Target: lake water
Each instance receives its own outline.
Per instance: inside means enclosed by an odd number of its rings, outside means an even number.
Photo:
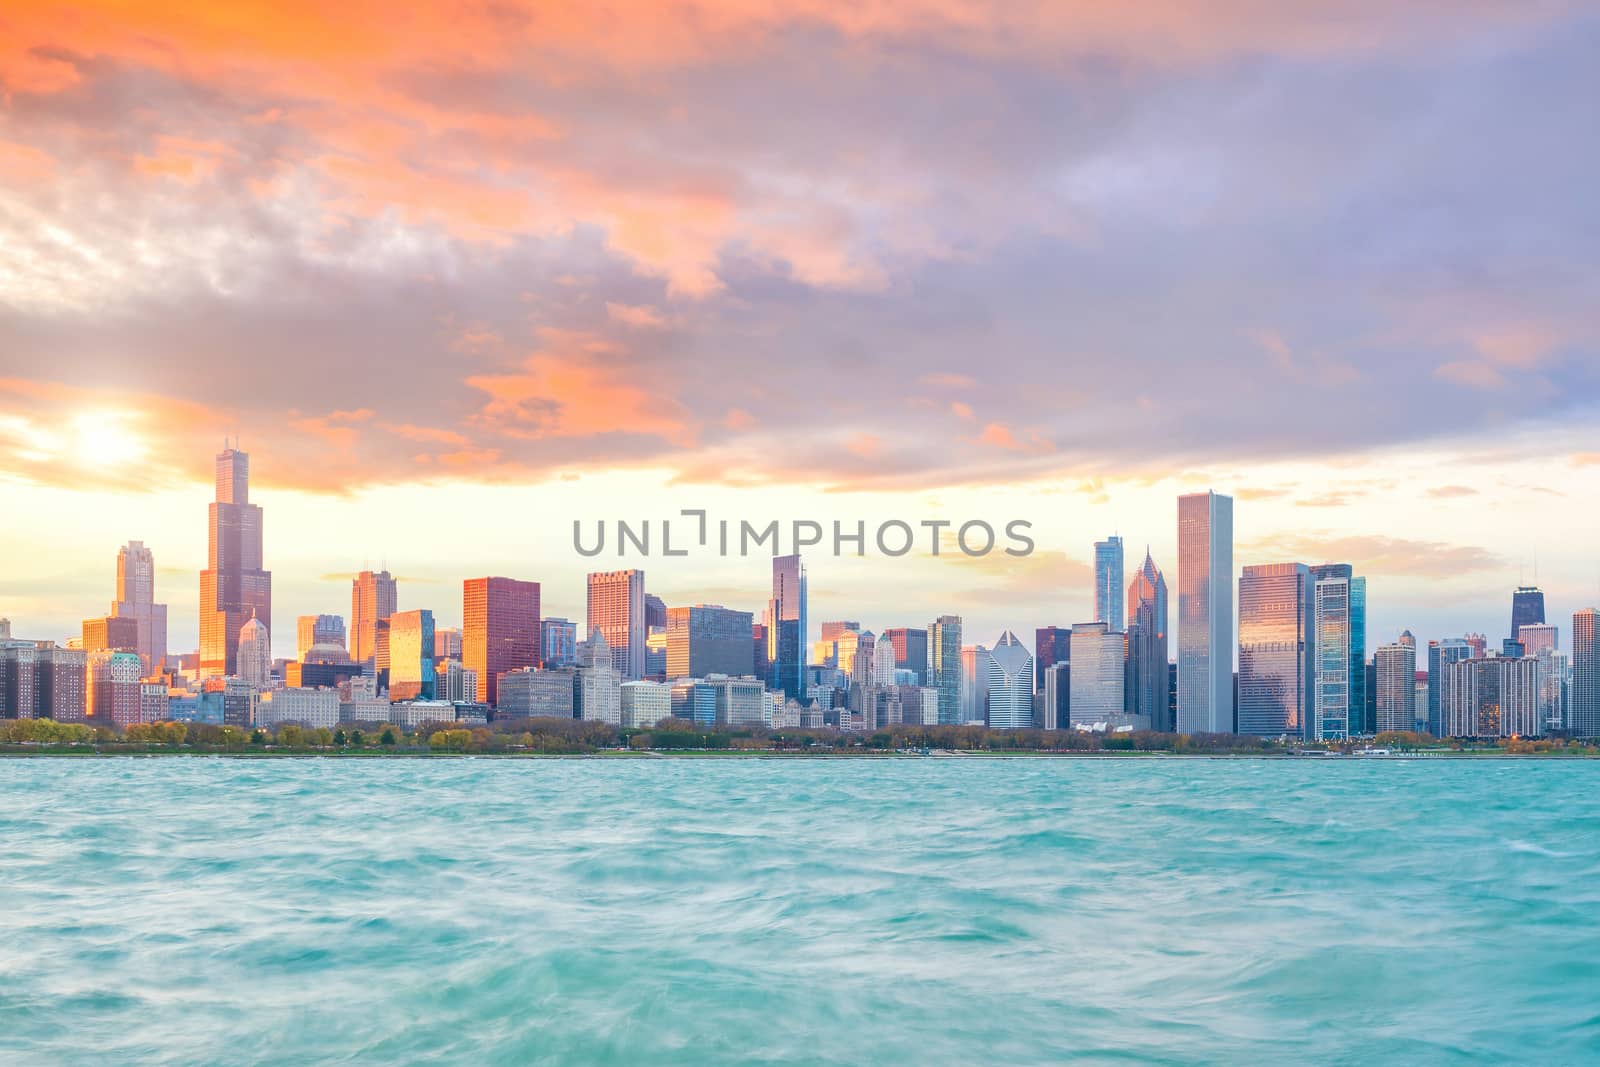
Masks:
[[[1137,759],[665,760],[164,760],[0,759],[0,1061],[8,1063],[385,1064],[1054,1063],[1070,1058],[1176,1063],[1574,1063],[1600,1060],[1600,762],[1439,760],[1283,762]]]

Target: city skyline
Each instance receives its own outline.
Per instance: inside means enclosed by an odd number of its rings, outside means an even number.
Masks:
[[[1062,607],[1049,616],[1040,614],[1038,625],[1014,625],[1017,616],[1027,610],[1039,611],[1037,607],[1029,608],[1031,595],[1036,596],[1040,591],[1027,589],[1012,575],[1012,588],[1018,595],[1020,611],[1012,611],[1003,605],[990,607],[990,615],[969,612],[965,615],[967,632],[1002,632],[1011,628],[1025,633],[1051,626],[1061,627],[1064,635],[1074,625],[1092,620],[1104,607],[1105,582],[1102,578],[1106,556],[1104,549],[1108,542],[1095,540],[1079,553],[1082,559],[1081,570],[1070,556],[1070,545],[1059,549],[1047,543],[1039,545],[1036,554],[1050,561],[1045,568],[1080,579],[1084,587],[1081,598],[1073,591],[1064,591],[1055,597]],[[402,581],[385,569],[377,571],[365,570],[352,574],[326,573],[318,575],[319,584],[348,582],[346,595],[351,596],[352,620],[363,612],[363,605],[377,596],[386,610],[393,611],[397,600],[405,596],[397,591]],[[811,566],[820,565],[829,574],[837,567],[841,574],[862,567],[897,567],[907,563],[917,566],[931,564],[948,575],[952,566],[970,565],[979,576],[984,576],[986,560],[964,557],[952,546],[941,557],[946,563],[926,554],[919,560],[917,552],[905,557],[868,556],[859,560],[850,556],[832,557],[824,553],[819,554]],[[155,553],[141,541],[133,540],[121,545],[117,552],[118,588],[122,587],[126,556],[131,549],[140,553],[140,567],[152,575],[158,574],[177,585],[172,589],[159,578],[141,576],[139,595],[143,597],[170,598],[175,605],[183,605],[182,577],[177,568],[165,565],[155,566]],[[558,562],[544,570],[555,574],[555,585],[587,589],[596,580],[614,573],[620,576],[642,575],[647,568],[641,566],[614,572],[602,572],[589,569],[601,559],[587,560],[572,552],[572,559],[564,565]],[[438,620],[439,629],[460,629],[463,617],[453,610],[453,604],[460,603],[459,591],[454,598],[439,586],[448,584],[449,578],[428,578],[414,584],[413,597],[436,597],[437,601],[427,607]],[[1476,632],[1473,625],[1445,625],[1437,635],[1426,625],[1403,625],[1393,632],[1379,631],[1377,638],[1368,638],[1364,646],[1367,656],[1380,645],[1395,639],[1400,632],[1413,629],[1426,632],[1428,636],[1454,639],[1460,635],[1480,632],[1489,634],[1490,645],[1497,648],[1502,636],[1497,634],[1491,622],[1483,622]],[[300,604],[296,607],[319,609],[279,613],[277,626],[269,628],[273,648],[298,649],[302,636],[299,630],[299,621],[307,616],[330,614],[322,609],[330,605],[319,601],[315,604]],[[1525,574],[1520,574],[1517,583],[1512,589],[1503,591],[1498,606],[1500,617],[1504,620],[1507,599],[1513,606],[1513,619],[1523,619],[1530,610],[1541,610],[1548,591],[1527,582]],[[248,487],[251,458],[248,453],[231,446],[216,455],[219,496],[230,491],[233,479],[237,477],[241,486]],[[883,623],[890,623],[902,626],[932,612],[940,611],[943,604],[940,589],[924,589],[912,603],[918,606],[870,612]],[[632,562],[647,564],[652,575],[649,596],[653,601],[660,590],[685,589],[684,581],[672,581],[675,561],[656,556]],[[758,620],[771,605],[770,598],[763,602],[753,595],[755,586],[746,591],[722,585],[715,590],[717,596],[759,603],[750,613]],[[1426,602],[1421,600],[1414,606],[1384,605],[1380,602],[1379,617],[1408,618],[1427,617]],[[849,604],[849,609],[841,613],[867,615],[845,587],[821,590],[830,605]],[[787,558],[753,554],[747,557],[722,563],[733,563],[734,568],[749,571],[764,567],[767,560]],[[1335,570],[1350,578],[1351,566],[1347,564],[1310,563],[1318,579]],[[248,533],[258,538],[262,509],[253,503],[241,510],[253,516]],[[1275,565],[1254,562],[1250,559],[1235,559],[1232,565],[1236,584],[1247,568]],[[174,617],[173,633],[198,632],[198,618],[194,627],[186,627],[181,609]],[[702,594],[690,586],[686,590],[687,603],[708,603],[710,594]],[[1364,658],[1352,651],[1352,668],[1359,683]],[[268,584],[266,596],[272,597],[272,568],[268,567],[259,572]],[[1571,610],[1576,611],[1600,599],[1600,580],[1597,580],[1597,595],[1589,602],[1574,601]],[[255,554],[252,558],[270,557],[270,550],[256,548],[253,541],[249,547]],[[572,598],[580,605],[593,598],[591,590]],[[6,614],[5,586],[0,586],[0,615]],[[1551,618],[1562,618],[1561,598],[1556,597],[1557,607],[1551,610]],[[809,639],[805,642],[805,650],[809,655],[811,642],[817,636],[817,627],[812,625]],[[1237,557],[1243,547],[1252,543],[1234,538],[1234,552]],[[27,613],[13,609],[9,614],[12,619],[29,618]],[[1351,579],[1365,595],[1366,578]],[[354,656],[358,630],[351,629],[351,651]],[[1115,629],[1124,629],[1133,621],[1131,607],[1128,621],[1116,624]],[[212,503],[211,526],[216,527],[217,503]],[[1121,539],[1115,538],[1110,542],[1117,545],[1116,554],[1120,565]],[[180,645],[170,642],[169,651],[175,654],[184,650]],[[1031,561],[1024,558],[1019,569],[1025,574]],[[1480,614],[1493,617],[1494,607],[1485,607]],[[588,616],[590,608],[572,613],[581,618]],[[1358,638],[1362,636],[1359,629],[1364,610],[1357,615]],[[246,609],[241,617],[246,622],[254,609]],[[1351,691],[1350,698],[1358,701],[1361,694]],[[1147,539],[1153,544],[1161,541],[1157,535]],[[1559,638],[1562,627],[1555,625],[1555,635]],[[821,617],[815,609],[809,613],[814,618]],[[227,474],[226,484],[230,488],[224,489],[224,467]],[[642,577],[634,576],[633,583],[640,584]],[[156,603],[155,608],[166,608],[166,603]],[[1528,606],[1536,601],[1540,608],[1533,609]],[[623,556],[620,561],[627,563],[632,557]],[[405,606],[418,607],[408,599]],[[1123,594],[1118,594],[1116,602],[1121,603]],[[1213,494],[1219,499],[1227,499],[1222,494]],[[1172,659],[1177,660],[1175,644]],[[1172,557],[1176,560],[1176,550],[1172,549]],[[1354,569],[1357,573],[1362,569],[1359,564]],[[1081,599],[1082,607],[1073,607]],[[839,614],[831,609],[826,614]],[[224,507],[223,514],[232,514]],[[530,579],[540,585],[540,579]],[[1153,552],[1147,547],[1147,556]]]

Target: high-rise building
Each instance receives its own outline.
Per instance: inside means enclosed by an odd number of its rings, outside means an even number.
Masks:
[[[1426,712],[1426,729],[1433,736],[1442,738],[1444,726],[1441,711],[1442,693],[1446,669],[1450,664],[1473,658],[1473,649],[1464,638],[1447,638],[1442,640],[1430,642],[1428,648],[1428,694]]]
[[[1513,639],[1517,638],[1523,626],[1545,624],[1545,601],[1543,591],[1536,586],[1518,586],[1513,593],[1510,634]]]
[[[272,660],[270,633],[259,619],[253,617],[240,629],[236,676],[258,691],[270,688]]]
[[[645,621],[647,630],[666,627],[666,618],[667,606],[660,596],[647,593],[645,597]]]
[[[1128,645],[1130,690],[1128,694],[1128,710],[1149,720],[1151,729],[1166,732],[1174,728],[1169,713],[1168,673],[1168,639],[1169,617],[1167,588],[1162,572],[1156,567],[1147,548],[1146,558],[1128,588]]]
[[[768,689],[783,692],[785,699],[805,700],[805,683],[807,624],[807,599],[806,572],[799,554],[774,557],[772,561],[772,594],[766,618],[769,670]]]
[[[389,680],[390,701],[437,699],[439,694],[435,661],[436,630],[431,610],[423,609],[395,613],[388,618]]]
[[[158,670],[167,654],[167,605],[154,602],[155,567],[152,552],[140,541],[129,541],[118,553],[115,597],[111,615],[135,619],[137,630],[136,651],[146,672]]]
[[[1033,726],[1033,683],[1032,654],[1008,629],[1000,636],[994,648],[983,652],[980,662],[986,684],[989,727],[995,729],[1024,729]]]
[[[626,728],[650,728],[672,714],[671,686],[664,683],[640,680],[626,682],[621,685],[621,725]]]
[[[928,684],[938,692],[938,723],[943,724],[956,724],[962,721],[962,650],[961,620],[959,616],[945,615],[937,618],[929,625],[929,671]]]
[[[895,655],[895,665],[897,669],[914,671],[917,676],[916,686],[920,687],[928,684],[929,658],[929,633],[923,628],[896,627],[884,631],[879,640],[893,647]]]
[[[1234,582],[1233,577],[1233,498],[1209,492],[1180,496],[1178,503],[1179,601],[1178,626],[1178,730],[1183,733],[1229,733],[1233,731]]]
[[[1239,677],[1238,682],[1238,732],[1245,735],[1304,738],[1311,733],[1309,725],[1315,701],[1313,650],[1314,644],[1314,589],[1310,569],[1301,563],[1246,566],[1239,581],[1238,604]]]
[[[1571,678],[1568,701],[1568,732],[1576,738],[1600,738],[1600,626],[1600,613],[1591,608],[1576,612],[1573,618],[1571,666]]]
[[[296,660],[305,662],[311,649],[318,646],[328,646],[347,647],[344,620],[341,616],[331,614],[299,615],[296,621]]]
[[[1569,658],[1557,648],[1550,646],[1541,648],[1536,655],[1541,719],[1545,725],[1545,733],[1564,733],[1567,729],[1567,710]]]
[[[1106,623],[1109,632],[1121,629],[1124,619],[1123,602],[1124,590],[1124,549],[1122,537],[1115,535],[1095,543],[1095,588],[1094,621]]]
[[[505,719],[534,718],[573,719],[576,694],[576,670],[570,667],[539,669],[525,668],[503,673],[497,682],[497,717]]]
[[[440,628],[436,626],[435,631],[434,658],[439,659],[460,659],[462,648],[462,636],[459,628]]]
[[[138,620],[131,617],[108,616],[101,618],[83,620],[81,628],[80,647],[86,651],[123,651],[137,653],[139,636]]]
[[[621,726],[621,693],[622,675],[615,665],[615,657],[608,643],[603,629],[592,630],[579,652],[575,689],[574,716],[585,721],[604,722],[613,725]]]
[[[895,685],[896,659],[896,651],[892,643],[885,638],[880,638],[875,645],[869,681],[874,687],[889,687]]]
[[[1414,729],[1416,718],[1416,646],[1414,640],[1381,646],[1376,650],[1374,661],[1376,672],[1376,732],[1410,731]]]
[[[496,701],[498,676],[506,672],[540,665],[540,583],[501,577],[483,577],[463,582],[463,666],[478,674],[478,701],[493,705]]]
[[[1559,628],[1555,624],[1539,623],[1520,626],[1514,637],[1514,641],[1522,647],[1524,656],[1537,657],[1542,650],[1559,648]]]
[[[1035,691],[1042,691],[1045,673],[1056,664],[1070,660],[1072,628],[1053,625],[1036,629],[1034,652],[1035,674]]]
[[[1446,667],[1441,698],[1441,712],[1444,723],[1444,736],[1481,738],[1502,737],[1530,737],[1542,735],[1544,727],[1539,714],[1538,665],[1536,659],[1491,657],[1459,661]]]
[[[208,539],[208,566],[200,575],[200,633],[199,672],[204,678],[236,674],[239,632],[252,617],[271,630],[271,572],[263,569],[263,525],[261,508],[249,502],[249,460],[246,452],[229,447],[216,456],[215,500],[209,506]]]
[[[645,615],[644,571],[637,569],[609,571],[588,574],[587,632],[590,639],[597,632],[604,634],[616,668],[623,680],[638,680],[645,674],[647,625]]]
[[[1047,670],[1044,676],[1044,683],[1040,692],[1040,706],[1042,714],[1042,729],[1070,729],[1071,721],[1070,686],[1071,678],[1071,660],[1062,660]]]
[[[576,662],[578,638],[576,622],[563,618],[548,618],[541,621],[543,664],[549,668],[573,666]]]
[[[94,650],[86,653],[85,721],[91,725],[125,727],[140,721],[140,679],[142,672],[142,658],[134,651]]]
[[[374,571],[363,570],[352,581],[351,637],[350,654],[355,662],[374,660],[377,654],[377,627],[380,620],[390,618],[397,610],[397,582],[387,570]]]
[[[1070,631],[1069,720],[1071,727],[1090,729],[1122,725],[1125,712],[1125,637],[1120,631],[1113,630],[1103,621],[1075,624]]]
[[[1313,649],[1313,660],[1326,685],[1319,682],[1311,736],[1315,739],[1337,739],[1372,732],[1366,713],[1366,639],[1367,585],[1365,577],[1356,576],[1350,564],[1323,564],[1311,567],[1312,578],[1319,588],[1323,606],[1332,614],[1324,619],[1319,613],[1316,629],[1321,635]],[[1342,646],[1347,663],[1341,677],[1336,661]],[[1342,712],[1335,702],[1341,689],[1347,696],[1347,704]]]
[[[989,649],[981,644],[961,647],[960,713],[957,721],[962,724],[988,723],[988,698],[987,694],[988,678],[986,668]]]
[[[739,677],[749,674],[751,667],[750,644],[753,621],[752,613],[734,610],[715,605],[697,605],[669,608],[667,612],[665,674],[668,679],[702,677],[717,674]]]

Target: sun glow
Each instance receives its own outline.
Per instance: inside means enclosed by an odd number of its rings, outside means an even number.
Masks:
[[[81,464],[101,467],[137,462],[144,458],[148,448],[138,434],[128,424],[133,416],[123,412],[96,411],[79,414],[72,421],[72,434],[70,445],[73,460]]]

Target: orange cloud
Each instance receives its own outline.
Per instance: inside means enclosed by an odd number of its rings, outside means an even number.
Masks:
[[[686,410],[677,401],[632,382],[621,367],[600,365],[587,355],[567,356],[540,354],[527,358],[518,374],[469,376],[466,384],[488,395],[480,416],[484,421],[513,436],[532,438],[586,436],[610,433],[653,435],[679,447],[692,447],[697,435]]]

